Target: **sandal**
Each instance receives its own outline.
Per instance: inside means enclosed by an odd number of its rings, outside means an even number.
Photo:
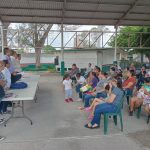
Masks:
[[[83,127],[87,128],[92,129],[92,126],[89,126],[89,124],[87,124]]]
[[[84,110],[86,108],[79,106],[81,107],[78,107],[79,110]]]
[[[90,112],[91,111],[91,107],[88,107],[84,109],[86,112]]]

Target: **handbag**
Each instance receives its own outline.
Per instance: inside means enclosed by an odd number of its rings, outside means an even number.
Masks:
[[[92,90],[92,87],[88,85],[86,85],[81,88],[80,89],[81,92],[86,92]]]

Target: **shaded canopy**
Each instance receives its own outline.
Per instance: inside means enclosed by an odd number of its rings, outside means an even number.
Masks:
[[[69,24],[92,25],[150,25],[150,0],[0,0],[0,15],[2,22],[28,23],[38,23],[59,24],[63,23],[65,24]]]

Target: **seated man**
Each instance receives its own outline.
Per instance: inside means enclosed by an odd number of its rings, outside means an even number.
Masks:
[[[22,75],[21,74],[17,74],[17,72],[15,72],[15,68],[14,68],[10,55],[11,57],[11,50],[9,48],[5,48],[4,50],[5,58],[4,58],[6,61],[7,59],[10,65],[10,67],[8,68],[11,74],[11,82],[14,83],[20,79],[21,79]]]
[[[8,69],[10,66],[9,62],[7,61],[9,60],[3,60],[4,64],[4,69],[2,71],[3,75],[4,74],[6,81],[6,89],[9,89],[11,85],[11,75]]]
[[[79,74],[79,68],[75,65],[77,64],[73,64],[72,67],[72,69],[68,72],[72,80],[75,81],[76,84],[76,78],[75,77],[78,72]]]
[[[84,84],[85,86],[86,81],[84,77],[80,75],[82,74],[78,73],[76,75],[77,84],[76,85],[76,92],[79,93],[79,99],[76,101],[82,101],[82,94],[80,90],[80,89]]]

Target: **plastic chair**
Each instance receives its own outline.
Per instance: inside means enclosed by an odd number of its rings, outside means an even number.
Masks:
[[[137,118],[139,119],[141,115],[142,105],[138,107],[137,110]]]
[[[118,106],[118,110],[114,113],[103,113],[104,117],[104,134],[106,135],[108,132],[108,118],[111,116],[113,116],[113,119],[116,126],[117,124],[117,116],[119,116],[120,120],[121,127],[121,131],[123,131],[123,122],[122,115],[122,111],[121,111],[124,99],[124,95],[125,96],[124,94],[121,100],[119,105]]]

